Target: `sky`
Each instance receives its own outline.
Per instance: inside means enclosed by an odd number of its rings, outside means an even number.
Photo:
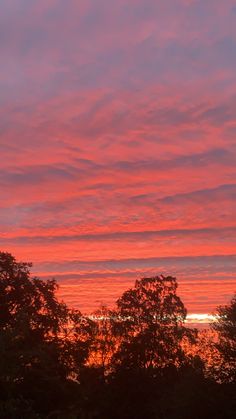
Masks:
[[[55,277],[60,285],[60,296],[71,306],[90,313],[102,303],[112,306],[117,298],[139,278],[147,275],[168,274],[176,276],[179,283],[179,292],[189,312],[201,314],[211,313],[217,305],[228,303],[236,287],[236,1],[231,0],[1,0],[0,27],[0,152],[0,250],[13,253],[18,260],[33,261],[33,272],[42,278]]]

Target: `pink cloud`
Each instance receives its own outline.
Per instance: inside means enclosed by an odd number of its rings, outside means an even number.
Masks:
[[[127,286],[141,270],[132,266],[120,280],[114,279],[114,269],[107,272],[95,266],[102,259],[112,259],[114,265],[121,259],[134,259],[135,263],[144,258],[180,256],[186,258],[186,264],[192,256],[233,255],[235,247],[235,184],[236,80],[235,5],[233,0],[179,1],[138,0],[111,2],[107,0],[87,1],[43,1],[36,3],[15,0],[11,2],[4,0],[0,19],[1,27],[1,89],[0,108],[1,152],[0,183],[1,193],[0,212],[1,246],[26,260],[31,259],[42,275],[46,274],[46,267],[39,269],[46,260],[52,265],[66,258],[69,263],[75,259],[93,260],[95,265],[86,272],[92,280],[71,284],[62,278],[62,294],[72,303],[86,305],[91,287],[107,301]],[[192,260],[195,300],[191,295],[191,287],[183,287],[183,294],[192,310],[210,310],[213,305],[228,297],[233,287],[228,270],[235,276],[235,266],[225,259],[224,267],[207,277],[207,262],[204,258],[200,260],[206,271],[199,274]],[[188,281],[189,273],[181,269],[176,271],[182,279]],[[208,282],[202,289],[201,274]],[[104,278],[92,276],[99,271]],[[225,285],[228,290],[220,298]],[[60,265],[55,272],[60,277]],[[68,264],[66,274],[72,273]],[[80,290],[84,300],[79,299]]]

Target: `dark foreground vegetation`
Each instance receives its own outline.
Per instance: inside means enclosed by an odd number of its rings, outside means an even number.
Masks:
[[[170,276],[146,278],[136,281],[134,288],[125,292],[117,302],[116,309],[111,311],[102,306],[93,316],[87,317],[59,302],[56,296],[57,285],[54,280],[44,281],[30,276],[30,264],[17,262],[11,254],[0,252],[0,419],[34,419],[38,418],[79,419],[226,419],[236,418],[236,296],[226,307],[218,307],[216,320],[210,331],[202,333],[185,325],[186,309],[178,296],[176,279]]]

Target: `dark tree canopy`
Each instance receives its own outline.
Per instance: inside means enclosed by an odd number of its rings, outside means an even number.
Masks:
[[[125,292],[117,302],[118,310],[118,317],[122,319],[120,327],[121,333],[123,340],[118,356],[119,362],[126,363],[128,367],[140,367],[144,368],[151,367],[165,367],[171,364],[177,366],[186,360],[181,343],[184,337],[193,339],[194,335],[190,330],[185,328],[184,323],[187,312],[182,301],[176,293],[177,289],[177,282],[175,278],[170,276],[156,276],[149,278],[145,278],[136,281],[134,288]]]
[[[0,252],[0,391],[3,399],[11,397],[13,406],[18,406],[20,402],[14,399],[19,396],[28,410],[29,406],[23,401],[27,398],[34,400],[33,408],[44,410],[50,409],[54,410],[56,406],[63,406],[68,388],[71,384],[69,377],[73,373],[78,378],[81,367],[85,364],[88,352],[89,321],[78,312],[72,311],[63,303],[59,302],[55,294],[57,287],[55,280],[42,280],[31,276],[30,271],[31,264],[18,262],[11,254]]]
[[[55,295],[57,287],[55,280],[50,280],[44,281],[30,275],[30,270],[31,264],[27,263],[16,262],[15,258],[11,254],[0,252],[0,306],[1,310],[0,327],[4,329],[19,326],[22,322],[26,326],[36,335],[44,336],[55,335],[59,332],[63,322],[67,320],[68,310],[65,304],[59,303]]]
[[[218,306],[216,313],[216,320],[211,327],[217,332],[218,336],[218,342],[215,344],[220,353],[223,361],[220,371],[220,379],[224,381],[232,381],[236,383],[236,293],[233,298],[229,304],[224,306]]]
[[[184,322],[187,312],[180,298],[176,295],[177,287],[177,283],[176,278],[169,276],[157,276],[149,278],[145,278],[136,281],[134,288],[125,292],[117,302],[120,315],[124,317],[130,317],[131,320],[135,320],[134,325],[138,327],[141,325],[160,324],[172,326]]]

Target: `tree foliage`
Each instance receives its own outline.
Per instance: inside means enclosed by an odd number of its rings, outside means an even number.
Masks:
[[[64,303],[58,301],[55,293],[57,288],[55,280],[48,280],[44,281],[30,275],[30,264],[17,262],[13,256],[8,253],[0,252],[0,384],[3,401],[9,397],[13,400],[24,399],[34,400],[32,408],[46,410],[58,405],[63,407],[68,389],[72,385],[68,379],[73,371],[78,378],[80,368],[85,364],[88,352],[87,340],[89,334],[87,320],[78,312],[71,311]]]
[[[136,281],[134,289],[127,290],[117,302],[118,310],[118,318],[123,320],[120,323],[120,330],[122,338],[122,343],[116,357],[118,361],[129,368],[133,367],[150,368],[165,367],[169,365],[175,365],[176,367],[187,360],[182,347],[181,343],[184,338],[194,340],[194,332],[187,329],[184,325],[187,312],[182,301],[176,293],[177,289],[177,282],[175,278],[170,276],[157,276],[149,278],[145,278]]]
[[[216,321],[213,323],[212,328],[218,335],[218,339],[216,343],[216,347],[221,355],[222,360],[221,367],[219,372],[219,376],[220,380],[227,382],[236,382],[236,293],[228,305],[220,306],[217,308],[216,315]]]

